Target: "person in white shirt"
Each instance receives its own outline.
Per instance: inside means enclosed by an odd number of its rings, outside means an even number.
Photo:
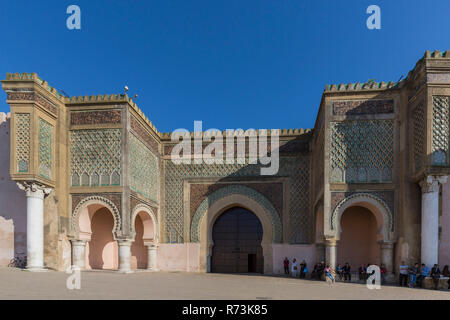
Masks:
[[[294,258],[292,262],[291,268],[291,272],[293,277],[296,277],[297,273],[297,268],[298,270],[296,259]]]
[[[400,286],[407,286],[408,283],[409,273],[408,274],[409,267],[403,260],[401,264],[399,267],[399,278]]]

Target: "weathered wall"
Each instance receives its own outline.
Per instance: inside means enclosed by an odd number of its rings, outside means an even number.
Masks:
[[[24,192],[17,187],[15,182],[11,180],[9,172],[10,162],[10,116],[0,112],[0,204],[0,266],[6,266],[16,253],[26,253],[26,200]]]

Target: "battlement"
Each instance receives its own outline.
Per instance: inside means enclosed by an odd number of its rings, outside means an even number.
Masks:
[[[324,93],[339,92],[366,91],[377,91],[396,88],[402,88],[406,81],[410,80],[415,71],[422,65],[425,59],[450,59],[450,50],[442,51],[436,50],[432,52],[428,50],[425,52],[423,57],[418,61],[413,69],[409,72],[407,77],[403,80],[395,82],[391,81],[387,82],[382,81],[380,82],[372,81],[368,81],[363,83],[357,82],[358,83],[338,84],[325,85]]]
[[[210,137],[216,135],[220,132],[223,137],[232,136],[239,137],[246,136],[246,134],[251,133],[252,135],[267,134],[269,137],[271,134],[271,129],[266,130],[260,129],[256,130],[252,129],[247,131],[243,130],[210,130],[199,132],[193,132],[185,133],[192,138],[197,137]],[[296,129],[279,129],[279,136],[297,136],[306,135],[312,133],[312,129],[294,128]],[[161,138],[164,140],[170,140],[172,133],[168,132],[161,133]],[[184,134],[179,134],[182,136]]]
[[[28,81],[37,83],[38,84],[48,91],[59,100],[64,101],[64,95],[61,93],[55,88],[49,85],[48,82],[42,79],[35,73],[7,73],[6,76],[6,80],[1,81],[3,82],[24,81]]]

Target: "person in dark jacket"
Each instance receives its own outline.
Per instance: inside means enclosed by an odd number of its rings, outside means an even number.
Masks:
[[[307,269],[307,264],[305,260],[303,260],[300,265],[300,278],[303,279],[306,277]]]
[[[435,286],[435,290],[437,290],[438,289],[439,281],[441,273],[441,272],[438,265],[436,264],[434,264],[433,268],[431,270],[430,275],[433,279]]]
[[[343,269],[344,281],[347,281],[347,279],[350,283],[351,281],[351,267],[349,263],[347,262],[346,262],[343,268],[341,269]]]
[[[286,256],[283,262],[284,270],[284,271],[287,276],[289,273],[289,260]]]

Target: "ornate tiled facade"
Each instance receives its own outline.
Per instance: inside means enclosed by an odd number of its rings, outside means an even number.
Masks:
[[[426,135],[425,118],[425,105],[421,102],[414,108],[413,113],[413,127],[414,131],[413,136],[413,149],[415,170],[417,171],[423,168],[424,162],[424,151],[426,140],[425,142]]]
[[[374,82],[327,85],[323,93],[314,129],[281,129],[279,135],[279,149],[274,148],[270,136],[267,148],[272,155],[279,155],[279,169],[274,175],[264,176],[260,164],[249,164],[249,144],[238,132],[234,138],[234,156],[239,155],[236,146],[244,145],[246,163],[201,163],[177,164],[171,161],[171,153],[176,143],[171,140],[171,133],[160,133],[127,94],[66,97],[33,73],[9,74],[2,84],[11,106],[10,175],[27,193],[38,193],[45,204],[46,259],[52,256],[51,267],[64,269],[59,262],[73,255],[58,247],[65,240],[78,249],[93,234],[91,229],[80,230],[91,222],[92,216],[101,206],[110,210],[114,221],[113,240],[125,246],[134,241],[137,231],[134,224],[141,209],[149,213],[145,225],[150,225],[145,241],[152,255],[157,253],[167,261],[160,265],[168,270],[185,258],[184,266],[173,269],[189,271],[191,267],[206,271],[211,252],[214,221],[226,210],[235,206],[251,211],[258,217],[263,227],[264,269],[269,271],[287,255],[296,255],[297,259],[305,257],[323,257],[326,248],[326,259],[335,254],[343,229],[340,218],[348,208],[355,207],[372,212],[378,226],[374,247],[384,250],[374,258],[384,259],[393,266],[396,260],[420,261],[422,243],[427,243],[425,227],[421,222],[428,209],[421,206],[433,200],[434,227],[440,235],[441,246],[450,227],[445,225],[444,202],[450,199],[445,188],[445,177],[450,175],[450,85],[449,81],[450,52],[427,52],[405,79],[398,82]],[[207,150],[208,142],[204,141],[200,150]],[[210,133],[200,133],[210,138]]]
[[[71,156],[70,160],[71,168],[71,186],[100,186],[121,185],[122,166],[121,129],[98,129],[96,130],[80,130],[72,131],[70,135],[71,148],[70,152]]]
[[[331,181],[336,182],[359,183],[370,183],[391,182],[394,157],[394,122],[391,120],[359,120],[353,121],[335,122],[331,123],[330,137],[331,145]]]
[[[249,178],[260,179],[260,165],[236,164],[190,165],[176,165],[169,161],[165,161],[165,218],[166,238],[168,242],[183,242],[184,228],[183,205],[183,184],[185,180],[192,180],[204,178],[222,178],[232,179],[236,181]],[[306,243],[311,235],[308,226],[310,222],[309,209],[309,157],[287,157],[280,159],[280,170],[276,176],[289,176],[290,188],[290,195],[291,203],[289,213],[290,228],[289,229],[289,242],[294,243]]]
[[[449,128],[450,124],[449,109],[449,97],[441,96],[433,96],[433,125],[432,148],[432,163],[435,165],[444,166],[449,164],[449,153],[450,135]]]
[[[39,175],[47,179],[52,179],[53,157],[53,149],[54,129],[52,125],[43,119],[39,118],[38,150],[39,154],[38,158],[39,164],[39,170],[38,168]]]
[[[121,110],[103,110],[105,111],[72,112],[71,115],[71,125],[86,125],[107,124],[119,124],[121,121]]]
[[[339,101],[333,102],[333,115],[363,115],[393,113],[394,111],[394,100],[375,100],[359,100],[343,101]]]
[[[138,138],[131,134],[130,137],[130,189],[151,200],[158,202],[159,186],[159,163],[158,159]]]
[[[16,120],[16,152],[17,172],[28,172],[29,167],[30,155],[30,114],[18,113]]]

